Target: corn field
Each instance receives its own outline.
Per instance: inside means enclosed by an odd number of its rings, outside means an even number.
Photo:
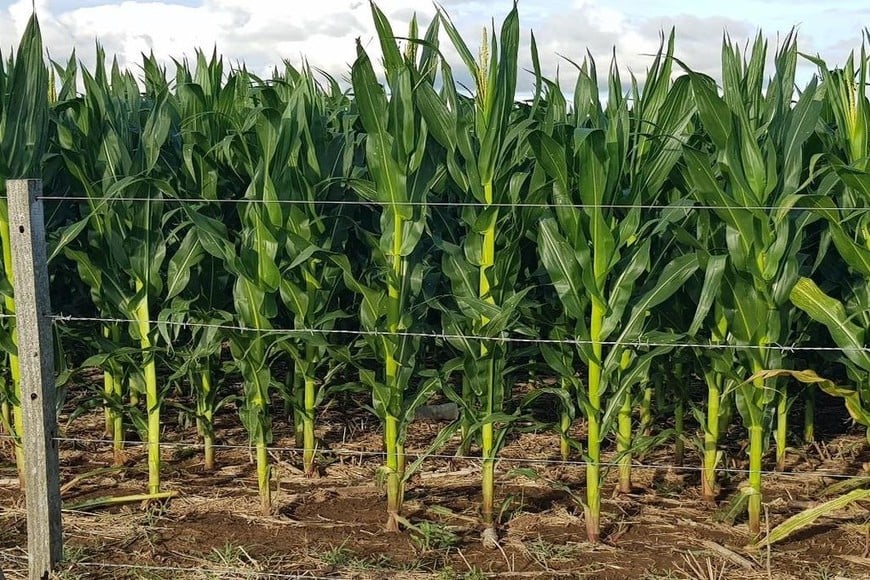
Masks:
[[[544,77],[532,35],[530,76],[523,69],[517,9],[471,45],[442,10],[424,29],[416,20],[399,32],[373,4],[379,62],[361,44],[345,82],[310,65],[277,67],[267,79],[202,52],[168,66],[147,55],[135,71],[125,70],[98,48],[96,67],[46,60],[35,16],[15,52],[0,67],[0,178],[42,178],[44,185],[59,394],[77,394],[69,422],[97,413],[120,466],[131,439],[147,447],[147,499],[167,497],[161,444],[176,423],[195,427],[204,471],[221,467],[219,418],[235,413],[249,440],[263,517],[275,514],[274,429],[292,423],[298,468],[313,481],[330,468],[319,432],[323,410],[340,400],[360,406],[376,421],[382,446],[376,481],[384,496],[383,530],[397,532],[414,527],[405,510],[406,493],[432,454],[479,458],[479,504],[474,517],[484,546],[500,544],[499,478],[506,475],[500,452],[518,433],[553,433],[552,461],[583,462],[586,482],[566,490],[578,504],[588,543],[599,543],[608,520],[601,499],[632,492],[633,466],[655,450],[670,450],[672,464],[698,467],[697,495],[712,506],[728,503],[753,541],[765,546],[811,522],[817,515],[765,530],[763,472],[787,470],[789,453],[816,440],[816,399],[835,400],[860,427],[870,425],[870,121],[868,36],[840,69],[803,54],[793,33],[771,48],[761,34],[744,48],[725,38],[716,79],[683,64],[672,32],[641,76],[585,58],[567,63],[558,80]],[[15,313],[7,205],[0,199],[0,244],[3,248],[0,422],[23,478]],[[408,452],[409,433],[433,404],[453,410],[423,451]],[[738,432],[745,481],[724,495],[718,478],[729,459],[723,437]],[[866,479],[857,482],[830,510],[870,498]],[[817,70],[811,80],[797,87],[795,71],[809,60]],[[532,79],[533,95],[521,101],[517,90]],[[536,479],[534,469],[512,472]]]

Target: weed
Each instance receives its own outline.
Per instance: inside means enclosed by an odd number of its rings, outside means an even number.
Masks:
[[[252,559],[241,546],[236,546],[227,541],[222,548],[213,548],[210,554],[205,558],[221,566],[231,568],[236,568],[244,566],[248,566],[254,563]]]
[[[397,564],[389,557],[382,554],[375,557],[361,557],[345,546],[347,542],[347,540],[339,546],[333,547],[320,554],[320,559],[323,563],[335,568],[344,568],[349,570],[362,571],[370,571],[374,570],[381,571],[392,571],[398,568]],[[403,571],[413,571],[420,568],[418,564],[414,564]]]
[[[578,555],[578,546],[569,544],[554,544],[539,537],[525,544],[525,548],[529,555],[546,568],[550,569],[549,562],[558,561],[570,561],[575,559]]]
[[[345,547],[347,540],[339,546],[332,547],[320,554],[320,560],[325,564],[335,567],[340,567],[347,566],[350,561],[355,557],[354,553],[349,549]]]
[[[438,523],[424,521],[418,524],[413,525],[411,539],[415,546],[420,550],[424,552],[448,549],[459,544],[460,540],[459,536],[455,533],[446,525]]]

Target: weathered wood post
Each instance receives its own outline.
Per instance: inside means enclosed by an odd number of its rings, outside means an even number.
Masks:
[[[7,186],[9,219],[16,311],[17,338],[21,383],[21,404],[24,431],[22,435],[25,463],[29,574],[30,580],[48,579],[56,563],[62,559],[61,501],[60,496],[54,366],[45,234],[42,202],[38,198],[42,192],[42,180],[9,180]]]

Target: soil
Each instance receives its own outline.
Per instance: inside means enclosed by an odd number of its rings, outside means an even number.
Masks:
[[[753,551],[745,522],[719,523],[717,519],[742,484],[745,455],[740,448],[742,434],[737,427],[725,437],[729,452],[721,499],[713,506],[700,500],[698,454],[688,445],[684,467],[673,466],[673,446],[664,445],[636,461],[633,493],[604,500],[602,543],[587,544],[581,504],[585,473],[583,465],[559,462],[557,437],[551,433],[524,432],[511,438],[497,467],[497,501],[501,503],[498,548],[483,547],[478,516],[480,463],[452,457],[456,442],[424,462],[423,469],[408,481],[404,532],[385,533],[385,498],[376,484],[381,446],[376,423],[350,399],[321,413],[318,434],[324,449],[319,477],[304,477],[297,452],[279,449],[273,452],[274,513],[261,516],[255,476],[245,434],[230,408],[219,415],[217,469],[205,472],[193,429],[168,424],[164,455],[163,488],[178,494],[166,503],[144,505],[136,503],[77,510],[83,500],[143,493],[147,480],[143,448],[129,443],[123,467],[113,469],[111,445],[102,441],[102,414],[95,412],[72,420],[62,429],[61,454],[66,559],[57,572],[57,578],[468,578],[598,578],[603,579],[870,578],[870,504],[855,504],[822,518],[768,550]],[[864,432],[844,426],[840,413],[819,419],[819,442],[790,449],[786,471],[764,476],[766,525],[771,527],[821,501],[824,489],[848,476],[865,475],[870,456]],[[8,440],[0,440],[0,568],[9,580],[26,578],[26,517]],[[421,423],[411,426],[408,450],[425,450],[441,426]],[[274,447],[293,448],[292,426],[276,419]],[[616,472],[608,473],[606,491],[614,488]]]

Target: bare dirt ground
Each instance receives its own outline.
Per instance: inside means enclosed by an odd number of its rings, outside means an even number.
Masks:
[[[361,412],[334,407],[321,417],[319,435],[326,447],[352,453],[324,454],[322,476],[310,480],[301,474],[298,455],[288,451],[273,452],[274,514],[260,516],[255,476],[246,437],[232,411],[220,415],[219,443],[232,447],[218,450],[216,471],[205,472],[197,446],[194,431],[168,426],[164,456],[164,488],[179,495],[162,505],[127,504],[84,511],[73,508],[86,499],[142,493],[147,481],[143,448],[129,445],[124,468],[112,468],[111,446],[93,441],[61,441],[66,559],[57,578],[440,578],[505,578],[698,579],[764,578],[870,579],[870,512],[858,504],[821,520],[768,551],[747,550],[750,539],[744,523],[716,523],[717,508],[699,500],[698,455],[688,446],[684,469],[673,467],[672,447],[663,447],[638,461],[651,467],[635,469],[635,492],[604,501],[602,544],[586,544],[581,506],[556,481],[583,496],[584,467],[558,463],[558,439],[552,434],[524,433],[511,439],[498,466],[497,501],[501,502],[500,549],[483,548],[478,520],[480,465],[470,459],[429,458],[407,487],[406,517],[413,529],[391,534],[383,531],[386,503],[375,482],[381,445],[376,423]],[[817,444],[793,448],[786,472],[765,475],[767,524],[771,527],[819,501],[820,493],[843,475],[864,475],[870,456],[863,432],[842,427],[842,417],[834,416]],[[9,580],[26,577],[26,518],[9,447],[0,449],[0,566]],[[729,435],[731,477],[724,480],[720,509],[741,485],[745,457],[739,446],[742,435],[737,428]],[[74,420],[62,430],[63,437],[86,440],[102,439],[101,414],[96,413]],[[423,424],[412,427],[408,450],[423,450],[440,426]],[[284,422],[276,422],[275,447],[293,447],[292,429]],[[536,470],[537,478],[515,472],[519,467]]]

